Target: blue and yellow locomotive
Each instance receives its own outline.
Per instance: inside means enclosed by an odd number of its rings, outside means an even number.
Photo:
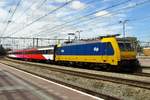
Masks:
[[[100,38],[102,39],[91,41],[84,41],[76,43],[75,42],[71,43],[63,44],[57,47],[55,54],[55,61],[58,62],[67,62],[85,64],[100,65],[104,65],[100,67],[103,67],[107,69],[119,69],[135,70],[137,64],[136,53],[134,49],[132,47],[132,43],[129,41],[124,40],[126,39],[121,40],[117,40],[115,36],[108,36],[104,37]]]

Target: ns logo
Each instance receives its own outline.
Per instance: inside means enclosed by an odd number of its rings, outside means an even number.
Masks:
[[[93,51],[98,52],[99,50],[99,48],[98,47],[94,47],[93,50]]]

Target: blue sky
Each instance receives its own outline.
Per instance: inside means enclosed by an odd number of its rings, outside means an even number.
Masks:
[[[3,36],[9,36],[36,37],[44,37],[53,38],[55,37],[60,38],[64,38],[68,37],[66,33],[74,32],[78,35],[76,31],[81,31],[81,38],[91,38],[103,35],[114,34],[122,34],[122,24],[118,22],[120,21],[129,20],[126,24],[126,36],[133,36],[137,37],[140,41],[150,41],[150,17],[146,18],[144,17],[150,16],[150,0],[95,0],[75,0],[70,3],[62,8],[54,12],[38,21],[27,27],[25,26],[27,25],[33,22],[33,21],[46,14],[61,6],[71,0],[22,0],[12,19],[10,24],[8,25],[7,30],[4,31],[6,24],[15,8],[17,3],[20,1],[18,0],[0,0],[0,20],[1,18],[0,24],[1,30],[0,28],[1,35],[3,31]],[[136,4],[139,4],[144,2],[148,1],[142,5],[136,6]],[[117,4],[121,4],[118,6],[113,7],[110,6],[112,6]],[[89,13],[94,13],[89,16],[84,16],[89,14],[91,14]],[[108,8],[111,7],[111,9],[105,9],[104,11],[104,8]],[[132,19],[137,19],[136,21],[132,21]],[[30,9],[27,12],[26,9]],[[145,20],[139,20],[142,19],[145,18]],[[9,13],[10,8],[11,12]],[[98,11],[95,13],[93,12]]]

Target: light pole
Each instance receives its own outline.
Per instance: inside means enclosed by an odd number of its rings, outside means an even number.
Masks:
[[[68,33],[68,37],[69,35],[68,40],[71,41],[70,37],[72,34],[72,36],[76,34],[74,33]]]
[[[81,30],[75,32],[78,33],[78,38],[80,41],[80,33],[83,31]]]
[[[125,31],[126,31],[125,27],[126,23],[130,20],[123,20],[125,21],[120,21],[118,22],[123,24],[123,36],[125,39],[126,33]]]

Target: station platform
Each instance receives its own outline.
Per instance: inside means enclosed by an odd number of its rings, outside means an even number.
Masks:
[[[143,66],[150,67],[150,56],[137,56],[138,59],[142,67]]]
[[[150,59],[150,56],[137,56],[138,59]]]
[[[77,90],[67,87],[63,85],[59,84],[53,82],[39,77],[19,70],[8,66],[0,63],[0,100],[103,100],[103,99],[93,96]]]

